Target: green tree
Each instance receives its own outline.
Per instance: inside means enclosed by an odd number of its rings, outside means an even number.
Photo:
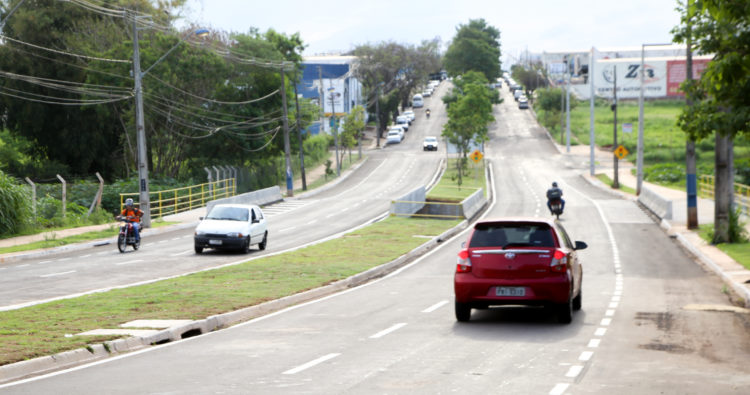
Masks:
[[[365,109],[361,106],[355,106],[351,111],[344,119],[343,130],[340,136],[343,146],[348,149],[351,161],[351,151],[354,146],[361,143],[361,133],[364,129],[365,125]],[[344,153],[342,151],[341,157],[342,161]],[[360,147],[360,158],[361,156],[361,145]]]
[[[745,26],[750,18],[750,8],[747,3],[730,0],[700,0],[682,7],[683,21],[692,20],[691,29],[674,29],[675,40],[682,43],[688,39],[688,30],[697,52],[715,54],[698,80],[687,81],[682,85],[687,97],[693,104],[685,107],[678,120],[678,124],[687,135],[689,140],[697,142],[714,134],[716,139],[715,184],[715,194],[714,243],[733,242],[730,234],[733,194],[733,141],[736,136],[747,135],[750,130],[750,97],[747,93],[750,89],[750,36],[744,28],[738,30],[738,26]]]
[[[444,57],[444,65],[447,72],[454,76],[461,75],[471,70],[482,72],[488,81],[495,81],[501,74],[501,64],[500,60],[501,54],[500,31],[487,23],[484,19],[475,19],[464,25],[459,25],[457,32]]]
[[[480,77],[478,81],[464,84],[456,96],[456,100],[447,110],[449,120],[444,126],[442,134],[450,143],[456,145],[459,150],[459,158],[457,162],[460,186],[464,167],[467,161],[468,151],[472,143],[484,143],[488,138],[488,125],[495,120],[492,114],[492,96],[490,91],[487,87],[487,80],[479,73]]]
[[[0,170],[0,236],[4,236],[17,233],[32,221],[31,203],[31,198],[28,190],[15,182],[15,180]]]

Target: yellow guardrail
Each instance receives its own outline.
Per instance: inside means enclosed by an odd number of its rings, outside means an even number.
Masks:
[[[734,183],[734,203],[740,210],[742,214],[750,215],[750,186],[738,183]],[[699,179],[699,195],[713,200],[715,196],[714,192],[715,190],[715,180],[713,175],[701,175]]]
[[[152,218],[158,218],[163,216],[191,210],[197,208],[206,206],[207,202],[213,200],[221,198],[230,197],[236,195],[236,186],[233,178],[230,178],[221,180],[174,189],[158,191],[154,191],[149,193],[151,207],[150,212]],[[138,204],[139,193],[120,193],[120,209],[122,210],[124,206],[124,201],[128,198],[133,198],[137,207]]]

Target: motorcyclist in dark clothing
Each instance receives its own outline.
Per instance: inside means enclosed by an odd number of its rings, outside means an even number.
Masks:
[[[556,182],[553,182],[551,188],[547,190],[546,197],[547,195],[547,206],[551,214],[554,214],[551,205],[552,201],[556,200],[560,200],[561,204],[561,208],[564,212],[565,201],[562,197],[563,193]]]

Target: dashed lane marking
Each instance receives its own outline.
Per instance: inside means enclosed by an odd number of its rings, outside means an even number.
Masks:
[[[370,337],[371,339],[375,339],[380,338],[389,334],[407,325],[406,323],[399,323],[390,327],[371,336]]]
[[[331,353],[324,356],[289,370],[282,373],[288,375],[295,374],[310,368],[341,355],[340,353]]]
[[[438,309],[448,303],[450,303],[446,300],[444,300],[433,305],[422,311],[424,313],[430,313]]]
[[[60,276],[68,274],[74,273],[77,271],[75,270],[71,270],[73,271],[68,271],[64,272],[41,275],[39,277],[45,278],[49,277]]]

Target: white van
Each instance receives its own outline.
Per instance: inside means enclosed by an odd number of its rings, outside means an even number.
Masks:
[[[420,94],[415,94],[412,100],[412,107],[416,108],[420,108],[424,106],[424,100],[422,95]]]

